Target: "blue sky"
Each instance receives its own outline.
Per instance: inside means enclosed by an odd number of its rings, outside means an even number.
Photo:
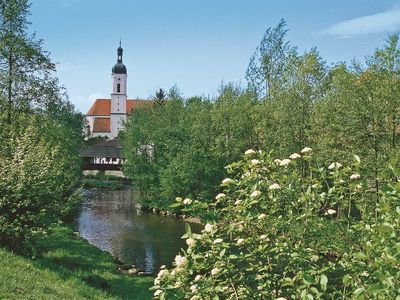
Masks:
[[[52,60],[58,63],[58,77],[67,90],[71,100],[80,111],[86,112],[94,99],[100,97],[109,97],[111,90],[111,68],[116,61],[116,50],[121,36],[124,50],[124,62],[128,69],[128,98],[150,98],[158,88],[168,89],[176,83],[185,96],[204,95],[214,95],[221,83],[231,81],[245,83],[244,76],[249,59],[267,28],[276,25],[282,17],[287,21],[289,30],[288,39],[302,52],[316,46],[326,62],[348,61],[353,58],[362,59],[373,52],[375,48],[382,46],[388,34],[400,30],[400,1],[380,0],[279,0],[205,0],[199,1],[185,0],[33,0],[31,14],[32,28],[44,42],[44,48],[50,52]]]

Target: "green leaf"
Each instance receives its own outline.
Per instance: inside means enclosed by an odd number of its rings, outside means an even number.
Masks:
[[[324,274],[322,274],[320,280],[320,284],[323,291],[326,291],[327,287],[328,279]]]
[[[187,223],[185,223],[185,232],[190,235],[192,234],[192,231],[190,225]]]
[[[174,203],[169,206],[170,208],[174,208],[179,207],[183,204],[176,202],[178,203]]]

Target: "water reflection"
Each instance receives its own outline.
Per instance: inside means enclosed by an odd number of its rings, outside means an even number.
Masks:
[[[184,241],[180,238],[184,233],[184,222],[172,217],[155,215],[137,210],[135,204],[132,200],[131,194],[129,190],[124,190],[120,191],[104,191],[93,193],[83,202],[81,212],[78,221],[78,229],[82,237],[86,239],[92,244],[103,250],[106,250],[126,264],[133,264],[147,272],[157,272],[160,266],[164,264],[169,266],[180,249],[186,246]],[[200,231],[200,225],[196,224],[190,224],[194,231]]]

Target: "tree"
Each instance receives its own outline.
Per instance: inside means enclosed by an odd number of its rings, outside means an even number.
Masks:
[[[55,66],[51,61],[48,53],[42,49],[42,40],[38,40],[34,34],[28,34],[28,28],[29,22],[27,18],[29,15],[30,3],[26,0],[0,0],[0,7],[0,104],[3,111],[6,111],[6,123],[11,124],[13,119],[13,115],[25,110],[42,105],[53,97],[46,97],[54,93],[54,89],[58,90],[57,82],[51,75],[55,70]]]
[[[157,91],[156,92],[154,97],[153,98],[155,107],[156,106],[161,106],[165,104],[166,92],[161,88]]]
[[[268,28],[265,33],[259,45],[250,60],[250,62],[246,72],[246,77],[250,89],[258,94],[259,98],[265,97],[270,98],[273,93],[274,85],[279,81],[283,71],[286,67],[285,64],[287,56],[290,51],[289,43],[285,39],[288,30],[286,28],[286,23],[282,18],[275,28]]]

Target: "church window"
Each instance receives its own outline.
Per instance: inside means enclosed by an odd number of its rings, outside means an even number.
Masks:
[[[118,82],[117,87],[117,93],[121,92],[120,91],[120,84]]]

